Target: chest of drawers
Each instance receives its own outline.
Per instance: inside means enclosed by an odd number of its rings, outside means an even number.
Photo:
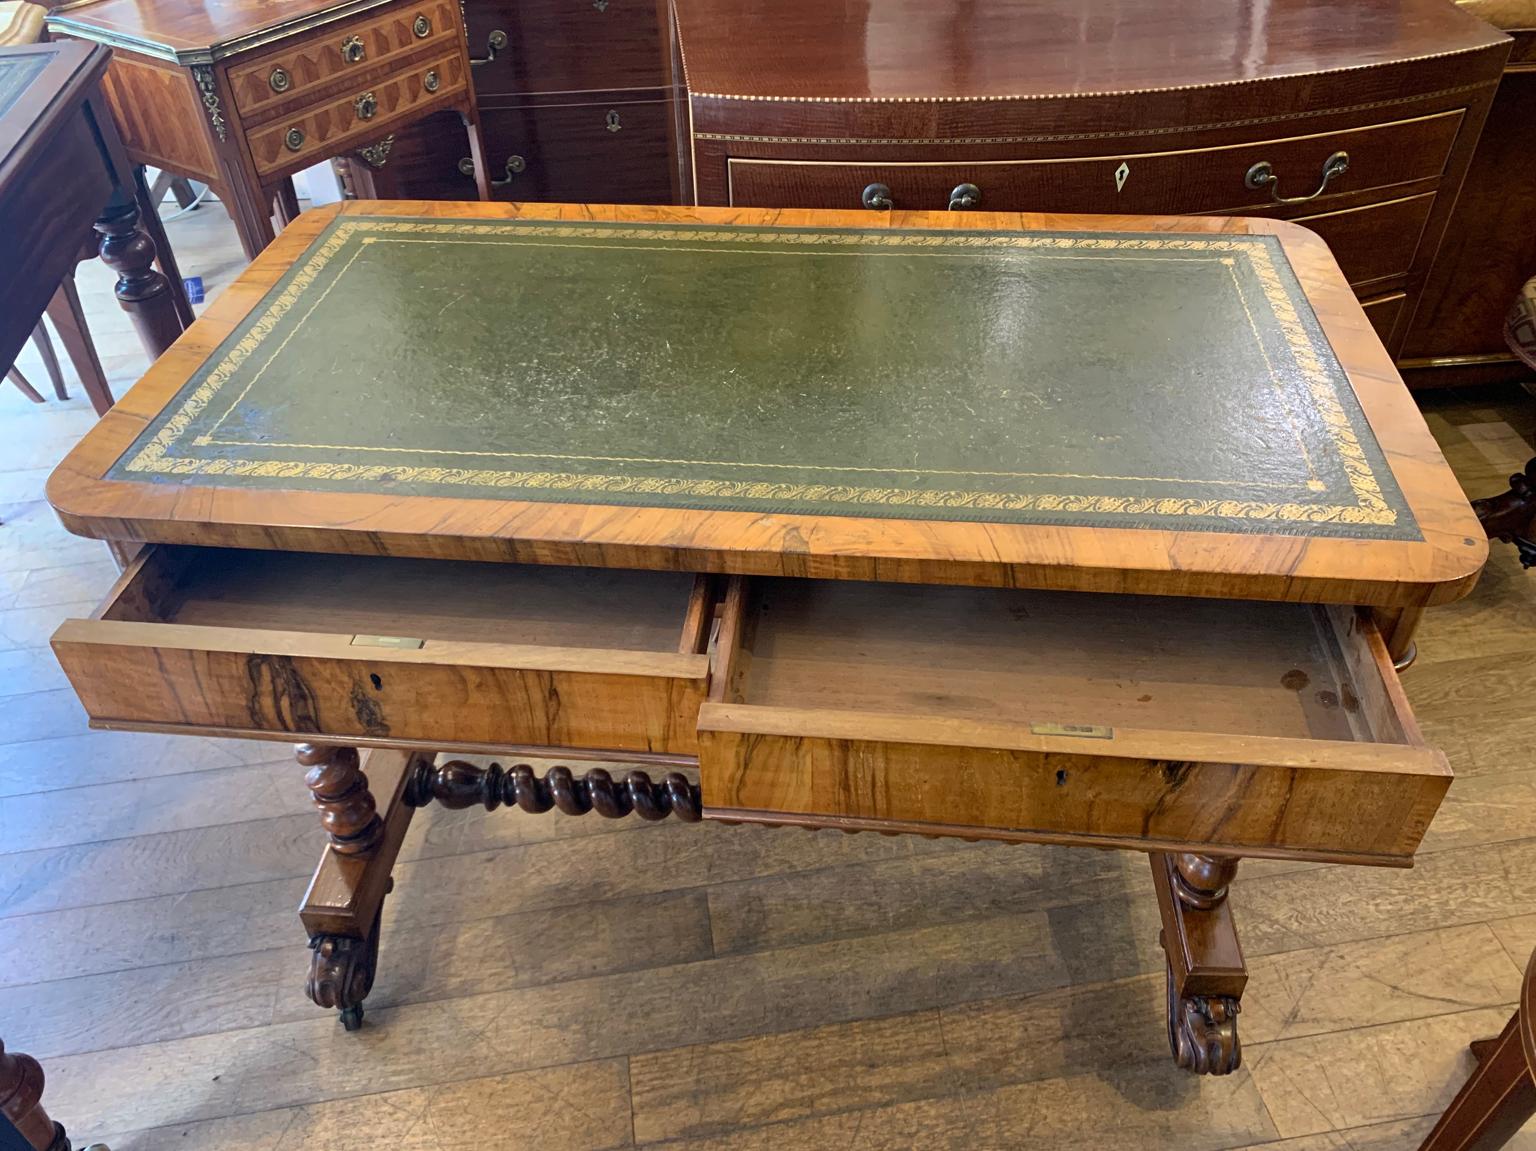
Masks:
[[[698,204],[775,207],[1261,215],[1300,221],[1326,239],[1384,342],[1396,349],[1428,273],[1508,50],[1506,39],[1440,0],[1372,0],[1344,5],[1294,0],[1262,7],[1241,1],[1130,0],[1109,6],[991,0],[959,11],[909,0],[879,0],[852,10],[791,0],[770,8],[733,0],[677,0],[678,37],[688,94],[690,191]]]

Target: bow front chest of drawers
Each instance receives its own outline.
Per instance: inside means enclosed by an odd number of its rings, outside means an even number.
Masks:
[[[379,911],[411,812],[427,803],[1047,842],[1138,850],[1151,855],[1169,966],[1169,1029],[1175,1058],[1192,1071],[1226,1073],[1240,1062],[1236,1015],[1247,976],[1225,892],[1241,856],[1407,866],[1451,779],[1444,757],[1423,742],[1393,667],[1421,611],[1469,591],[1487,554],[1473,514],[1326,247],[1306,230],[1268,220],[356,203],[297,219],[75,450],[49,481],[49,500],[75,532],[148,544],[92,618],[66,621],[52,645],[95,726],[305,741],[298,754],[330,840],[301,913],[314,950],[310,995],[357,1025],[379,955]],[[471,764],[440,752],[619,760],[632,772]]]
[[[1509,51],[1508,38],[1444,0],[1050,0],[877,0],[849,5],[810,0],[676,0],[658,13],[656,0],[465,0],[497,197],[505,199],[778,207],[1255,215],[1296,220],[1325,237],[1385,344],[1396,354],[1407,333]],[[400,134],[388,164],[363,185],[383,196],[463,199],[472,187],[455,165],[467,155],[454,140],[431,128]]]
[[[248,0],[208,5],[102,0],[57,11],[47,19],[51,35],[99,42],[115,49],[103,87],[131,160],[208,183],[228,207],[248,257],[273,240],[273,202],[283,223],[298,212],[290,176],[320,160],[357,148],[388,150],[390,133],[444,110],[455,112],[463,127],[453,132],[471,160],[465,196],[488,193],[461,12],[455,0],[350,0],[327,7],[310,0]]]

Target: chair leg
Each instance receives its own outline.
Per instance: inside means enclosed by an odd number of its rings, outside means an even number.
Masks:
[[[7,379],[14,383],[27,398],[36,403],[44,403],[45,399],[30,383],[20,371],[13,367],[7,372]]]
[[[1536,1112],[1536,1085],[1524,1053],[1520,1032],[1521,1013],[1517,1011],[1498,1039],[1473,1045],[1480,1062],[1418,1151],[1491,1151],[1503,1147]]]
[[[68,397],[60,364],[45,324],[39,319],[31,337],[43,361],[57,398],[66,401]]]
[[[47,312],[97,414],[102,415],[112,406],[114,399],[88,330],[73,275],[67,275],[46,308]]]

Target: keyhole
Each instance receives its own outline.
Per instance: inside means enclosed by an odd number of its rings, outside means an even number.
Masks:
[[[377,674],[370,674],[370,680],[374,689],[377,690],[382,690],[382,678]]]
[[[1129,175],[1129,168],[1127,163],[1122,162],[1114,173],[1117,193],[1122,192]]]
[[[620,114],[615,110],[610,110],[606,116],[606,127],[609,132],[617,132],[621,130]]]

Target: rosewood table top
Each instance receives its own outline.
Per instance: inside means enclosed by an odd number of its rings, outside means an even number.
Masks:
[[[404,203],[312,211],[280,239],[66,461],[49,486],[54,504],[75,531],[111,538],[618,566],[1409,605],[1453,598],[1470,587],[1487,551],[1471,511],[1322,242],[1298,227],[1268,220],[905,214],[871,225],[870,214]]]

